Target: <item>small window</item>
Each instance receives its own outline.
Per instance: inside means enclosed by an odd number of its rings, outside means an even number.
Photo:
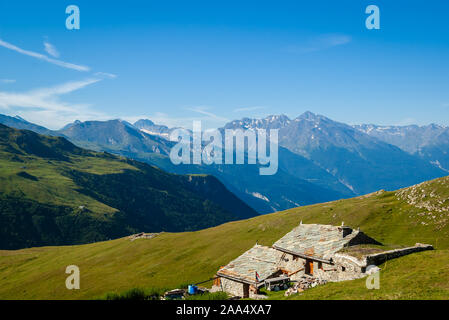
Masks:
[[[343,273],[346,269],[343,265],[342,268]]]

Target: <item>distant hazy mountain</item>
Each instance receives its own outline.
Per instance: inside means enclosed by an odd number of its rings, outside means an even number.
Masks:
[[[0,114],[0,124],[4,124],[4,125],[18,129],[24,129],[33,131],[37,133],[44,134],[53,134],[55,133],[46,128],[29,122],[19,116],[17,116],[13,117]]]
[[[162,125],[158,125],[151,121],[152,120],[144,119],[140,119],[134,123],[134,126],[144,132],[148,134],[160,136],[164,137],[165,139],[169,139],[170,132],[174,129],[171,129],[166,126]]]
[[[427,161],[444,170],[449,172],[449,128],[433,124],[425,126],[410,125],[408,126],[379,126],[371,124],[367,124],[353,126],[357,129],[371,136],[396,146],[409,153],[416,155],[422,159]]]
[[[291,120],[285,115],[272,115],[262,119],[258,119],[244,118],[240,120],[235,120],[225,125],[223,129],[254,129],[258,128],[269,129],[280,129],[286,127],[291,124],[292,120]]]
[[[326,117],[307,112],[292,120],[284,115],[278,116],[270,116],[262,120],[250,119],[244,119],[228,123],[225,128],[239,128],[252,129],[261,128],[265,129],[274,128],[279,128],[279,144],[293,152],[307,158],[331,174],[356,194],[362,194],[381,189],[393,190],[445,175],[444,171],[418,157],[409,154],[395,146],[382,141],[348,125],[334,121]]]
[[[12,249],[44,245],[63,245],[85,243],[124,236],[135,232],[186,231],[198,230],[234,220],[252,217],[258,214],[223,186],[215,177],[204,175],[189,176],[169,174],[150,165],[104,153],[99,153],[78,148],[64,138],[39,135],[27,130],[17,130],[0,124],[0,249]]]
[[[65,127],[57,132],[68,138],[73,142],[78,145],[96,150],[114,152],[118,152],[123,155],[129,155],[132,157],[139,154],[143,155],[153,153],[165,155],[169,154],[172,143],[161,137],[148,134],[138,129],[128,122],[120,120],[111,120],[109,121],[90,121],[82,122],[78,121]]]
[[[380,126],[372,124],[365,124],[361,125],[354,125],[353,127],[371,136],[396,146],[409,153],[412,154],[419,152],[424,147],[436,143],[443,142],[447,142],[444,138],[442,142],[441,139],[444,133],[449,131],[449,128],[433,124],[425,126],[410,125],[406,126]]]

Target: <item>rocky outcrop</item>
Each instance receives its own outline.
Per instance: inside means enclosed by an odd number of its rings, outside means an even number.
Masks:
[[[139,239],[151,239],[157,236],[160,233],[146,233],[142,232],[142,233],[135,234],[128,236],[128,238],[131,242],[132,241]]]
[[[398,200],[406,201],[409,204],[418,208],[427,210],[433,212],[449,212],[449,200],[447,196],[444,192],[449,184],[449,177],[445,177],[440,179],[432,181],[427,181],[422,183],[396,192],[396,196]]]

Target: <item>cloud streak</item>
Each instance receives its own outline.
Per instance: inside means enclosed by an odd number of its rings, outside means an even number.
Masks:
[[[201,121],[203,129],[214,129],[218,128],[222,126],[227,122],[229,122],[229,119],[219,116],[209,111],[210,108],[202,106],[197,107],[193,107],[185,108],[183,109],[193,112],[188,115],[179,117],[175,117],[171,115],[161,112],[156,112],[151,115],[131,116],[127,116],[121,117],[128,121],[133,123],[140,119],[149,119],[157,124],[162,124],[167,126],[170,128],[180,127],[192,130],[192,125],[194,121]]]
[[[4,41],[0,39],[0,46],[1,46],[24,55],[32,57],[61,67],[78,71],[82,71],[85,72],[90,71],[90,68],[86,66],[74,64],[55,59],[49,57],[45,55],[35,52],[27,50],[25,50],[10,43]]]
[[[94,75],[98,77],[114,79],[117,78],[117,75],[115,74],[103,72],[96,72]]]
[[[243,112],[254,111],[259,110],[266,109],[266,107],[258,106],[254,106],[252,107],[247,107],[237,108],[232,111],[237,112]]]
[[[101,79],[92,78],[79,81],[72,81],[51,87],[35,89],[30,91],[18,93],[14,92],[4,92],[0,91],[0,108],[10,113],[14,112],[33,122],[42,123],[47,126],[56,129],[70,121],[78,119],[82,120],[106,118],[105,114],[90,110],[89,104],[72,104],[61,100],[60,96],[79,90],[101,81]]]
[[[224,121],[229,121],[229,119],[219,116],[209,111],[206,110],[210,108],[204,107],[194,107],[192,108],[187,108],[187,110],[195,112],[201,114],[205,116],[211,120]]]
[[[52,56],[56,58],[59,58],[60,55],[58,51],[55,46],[50,43],[46,41],[44,41],[44,48],[47,53]]]
[[[339,46],[346,45],[352,41],[352,37],[347,35],[341,34],[326,34],[328,35],[323,35],[310,40],[306,41],[305,45],[292,45],[285,48],[285,51],[291,53],[307,53],[320,51],[328,49]]]
[[[0,79],[0,83],[7,84],[15,83],[17,81],[13,79]]]

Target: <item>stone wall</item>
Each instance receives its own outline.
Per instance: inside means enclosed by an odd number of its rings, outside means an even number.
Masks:
[[[324,268],[317,273],[316,276],[322,279],[330,282],[334,282],[357,279],[364,276],[362,272],[364,268],[359,264],[359,260],[349,256],[339,254],[335,254],[333,258],[334,265],[323,265]]]
[[[397,249],[367,256],[363,259],[358,259],[352,256],[337,253],[333,256],[334,268],[337,270],[317,274],[317,276],[328,281],[340,281],[357,279],[366,276],[366,268],[370,265],[379,265],[386,261],[417,252],[428,250],[433,250],[433,246],[429,245],[417,244],[415,246],[401,249]]]
[[[313,276],[328,281],[338,281],[354,279],[359,277],[362,270],[361,266],[353,263],[353,261],[347,259],[346,256],[341,255],[341,258],[336,258],[337,260],[335,264],[328,264],[323,262],[313,261]],[[280,269],[288,272],[288,274],[292,280],[300,280],[305,274],[305,266],[306,260],[302,258],[293,256],[289,254],[286,254],[279,264]]]
[[[210,291],[211,292],[223,291],[235,296],[243,297],[244,293],[244,286],[245,284],[240,282],[221,277],[220,280],[220,285],[214,285]],[[249,285],[249,298],[253,298],[256,299],[259,297],[258,293],[258,289],[253,285]]]
[[[222,291],[229,293],[235,296],[238,296],[243,297],[243,283],[242,283],[225,278],[221,277],[220,279]]]
[[[434,249],[432,245],[423,244],[417,243],[414,247],[410,247],[401,249],[397,249],[367,256],[365,264],[366,266],[371,265],[378,265],[388,260],[394,259],[399,257],[413,253],[418,252],[429,250],[433,250]]]

